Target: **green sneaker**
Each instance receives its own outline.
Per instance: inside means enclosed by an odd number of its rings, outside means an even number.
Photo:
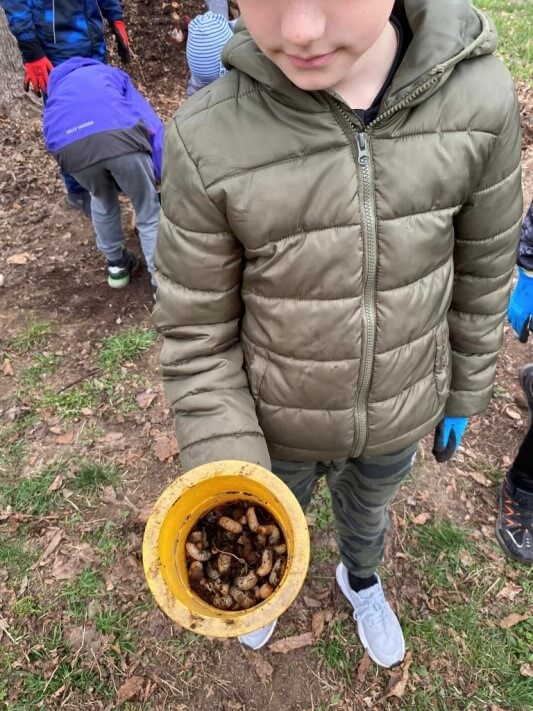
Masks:
[[[130,284],[132,274],[136,271],[139,265],[139,258],[132,252],[125,250],[121,259],[121,260],[112,262],[108,261],[107,263],[108,277],[108,284],[111,288],[118,289],[124,288]]]

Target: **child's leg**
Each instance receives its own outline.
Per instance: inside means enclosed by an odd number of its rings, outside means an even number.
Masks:
[[[521,445],[517,456],[515,459],[511,469],[511,478],[514,485],[524,490],[533,492],[533,420]]]
[[[343,460],[332,462],[328,469],[327,479],[332,495],[332,503],[337,525],[341,559],[351,576],[361,579],[372,577],[382,560],[385,537],[389,524],[388,507],[411,468],[418,445],[414,445],[398,453],[365,460]]]
[[[106,165],[120,188],[131,201],[136,217],[139,236],[148,271],[152,274],[154,270],[153,262],[157,236],[160,209],[160,205],[156,188],[156,182],[151,158],[148,154],[137,152],[120,156],[106,161]]]
[[[320,478],[325,472],[325,468],[315,462],[296,462],[281,460],[272,460],[271,465],[272,472],[278,476],[289,488],[295,496],[304,510],[307,508],[310,503],[313,491],[316,484]]]
[[[105,166],[106,161],[102,161],[72,175],[77,182],[91,193],[91,211],[92,221],[96,236],[97,247],[105,256],[109,262],[117,262],[122,258],[124,241],[121,220],[121,215],[117,189]]]

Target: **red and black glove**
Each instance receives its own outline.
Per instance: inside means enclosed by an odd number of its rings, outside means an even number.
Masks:
[[[39,59],[24,64],[25,70],[24,85],[24,89],[27,93],[31,85],[31,87],[33,92],[38,96],[46,94],[49,75],[53,68],[52,63],[44,56]]]
[[[123,63],[126,64],[130,61],[131,56],[129,44],[129,40],[124,21],[119,20],[111,22],[111,27],[117,41],[117,50],[120,58]]]

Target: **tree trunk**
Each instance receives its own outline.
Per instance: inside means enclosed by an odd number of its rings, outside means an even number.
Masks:
[[[0,8],[0,112],[7,115],[19,109],[18,105],[20,100],[23,96],[23,90],[22,86],[23,78],[23,67],[16,41],[9,31],[6,16]]]

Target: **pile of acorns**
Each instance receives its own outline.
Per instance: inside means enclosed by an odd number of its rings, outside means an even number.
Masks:
[[[232,502],[212,510],[199,521],[189,535],[186,545],[188,575],[191,588],[204,600],[218,609],[235,611],[249,609],[270,597],[282,579],[285,570],[287,548],[280,528],[268,512],[259,506],[246,506],[241,502]]]

